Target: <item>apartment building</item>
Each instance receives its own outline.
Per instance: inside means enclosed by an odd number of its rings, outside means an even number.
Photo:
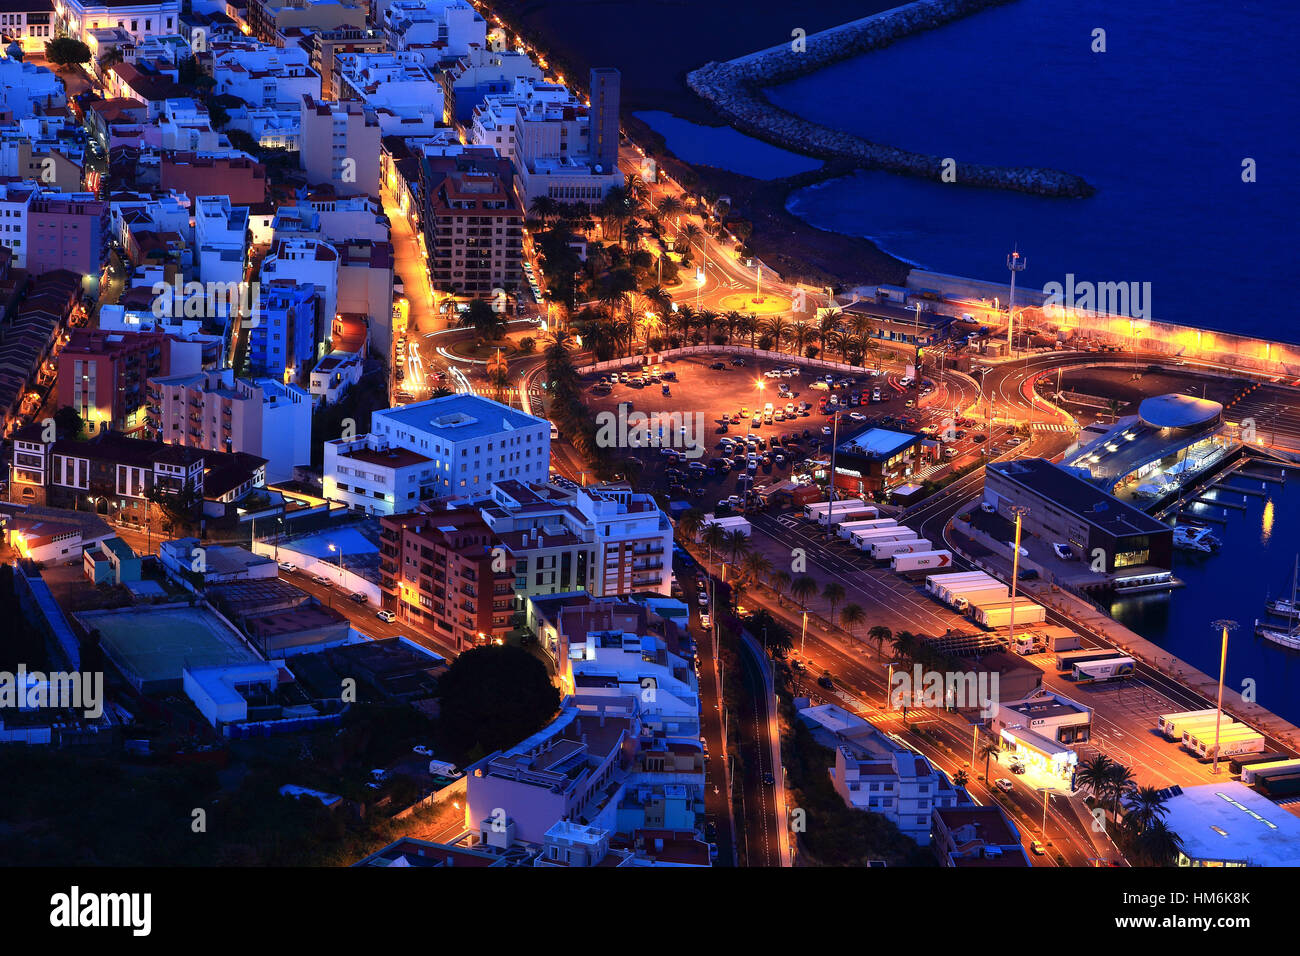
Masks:
[[[48,112],[55,112],[65,107],[67,102],[66,92],[62,82],[53,71],[34,63],[10,58],[0,58],[0,110],[16,119],[20,119]]]
[[[17,41],[25,54],[42,53],[46,43],[55,38],[55,20],[53,0],[1,0],[0,5],[0,33]]]
[[[189,195],[227,195],[232,204],[245,205],[260,204],[266,200],[268,185],[265,166],[243,156],[215,156],[184,152],[165,153],[160,162],[160,187],[165,191],[183,192]]]
[[[382,14],[385,34],[392,50],[418,54],[430,69],[465,55],[472,49],[481,49],[487,46],[487,23],[474,7],[465,0],[392,0]]]
[[[508,94],[519,82],[536,84],[543,81],[544,73],[527,54],[515,51],[490,49],[486,47],[472,48],[452,66],[438,74],[444,92],[445,122],[459,126],[465,126],[472,122],[475,109],[481,105],[487,97]]]
[[[935,809],[968,805],[972,801],[923,756],[908,749],[863,719],[833,704],[802,707],[798,716],[814,731],[814,737],[835,749],[835,764],[829,771],[834,788],[849,807],[881,815],[897,825],[902,832],[923,846],[929,843],[932,816]]]
[[[498,290],[513,291],[521,280],[524,209],[513,187],[513,168],[508,160],[467,155],[420,157],[421,195],[424,203],[422,222],[434,286],[462,295],[497,300]]]
[[[500,559],[495,535],[480,515],[471,508],[458,511],[421,512],[381,519],[380,574],[385,606],[396,607],[399,617],[451,643],[459,650],[505,638],[511,629],[516,608],[513,589],[513,576]]]
[[[376,112],[359,101],[328,101],[302,96],[300,133],[301,139],[300,166],[306,173],[310,184],[327,184],[340,196],[366,194],[377,197],[380,193],[380,150],[382,136]]]
[[[254,375],[272,378],[282,381],[297,381],[302,369],[316,354],[320,303],[318,291],[312,283],[289,280],[263,281],[259,287],[259,313],[256,324],[249,329],[248,348],[248,364]]]
[[[249,207],[233,205],[228,195],[199,195],[194,201],[194,244],[196,256],[197,279],[206,282],[239,282],[243,280],[250,236]]]
[[[999,806],[970,806],[935,808],[933,812],[932,837],[932,848],[941,866],[956,868],[979,867],[1029,867],[1030,863],[1023,846],[1018,828]]]
[[[321,76],[311,67],[309,52],[295,45],[279,47],[261,43],[243,44],[213,44],[212,49],[212,76],[216,84],[215,93],[236,96],[252,107],[296,106],[304,95],[318,96],[321,86]]]
[[[492,481],[542,481],[547,477],[550,460],[550,423],[480,396],[458,394],[374,412],[370,434],[326,442],[324,452],[324,497],[345,503],[350,509],[388,516],[412,509],[420,500],[485,493]]]
[[[152,378],[149,383],[150,396],[149,435],[169,443],[216,451],[249,453],[266,459],[266,479],[273,482],[292,479],[294,466],[310,462],[311,396],[298,386],[263,377],[252,381],[237,378],[229,368],[198,373]]]
[[[375,113],[379,123],[382,136],[416,136],[431,135],[437,131],[443,118],[443,92],[421,55],[414,52],[378,52],[336,54],[333,84],[341,101],[360,101]]]
[[[357,53],[380,53],[388,49],[384,35],[370,30],[347,27],[336,29],[311,31],[300,41],[308,52],[310,65],[321,77],[319,95],[322,100],[330,100],[338,98],[333,79],[336,67],[336,56],[340,54]]]
[[[97,329],[75,329],[58,356],[58,406],[71,406],[82,418],[89,433],[110,429],[132,436],[144,436],[148,427],[148,381],[151,377],[195,373],[200,369],[201,353],[197,344],[181,342],[162,332],[116,332]]]
[[[273,235],[269,250],[262,264],[259,275],[262,285],[272,285],[282,281],[312,284],[319,299],[318,324],[317,330],[322,339],[325,326],[338,311],[339,279],[339,255],[337,249],[331,244],[315,238],[292,235]]]
[[[334,404],[354,385],[360,380],[363,368],[362,357],[355,353],[335,350],[322,357],[312,368],[309,379],[309,391],[316,406]]]
[[[66,193],[44,192],[34,198],[28,208],[26,269],[34,275],[64,269],[97,279],[104,268],[109,248],[108,205],[90,193]]]
[[[28,247],[28,220],[31,204],[40,192],[39,187],[29,182],[0,183],[0,242],[12,255],[12,267],[26,270]]]
[[[264,42],[281,45],[287,33],[295,28],[328,30],[349,29],[360,30],[366,27],[367,5],[349,0],[248,0],[248,22],[253,35]]]

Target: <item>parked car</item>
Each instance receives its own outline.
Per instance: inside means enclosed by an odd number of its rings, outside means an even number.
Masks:
[[[376,616],[381,620],[387,623],[393,623],[397,620],[396,615],[393,611],[386,609],[382,609],[377,612]]]
[[[366,595],[360,592],[356,592],[349,595],[349,600],[362,605],[369,603]]]
[[[420,755],[428,757],[433,757],[433,751],[427,747],[422,745],[418,745],[413,748],[413,752]]]
[[[286,572],[294,572],[297,570],[297,566],[288,561],[282,561],[278,563],[279,569]]]
[[[1000,790],[1007,793],[1011,792],[1014,786],[1011,780],[1007,778],[998,778],[995,782],[995,786]]]
[[[1059,542],[1052,544],[1052,548],[1057,557],[1063,560],[1071,560],[1075,557],[1074,553],[1068,545]]]
[[[327,587],[332,586],[332,581],[328,578],[322,575],[313,575],[312,580],[318,584]]]

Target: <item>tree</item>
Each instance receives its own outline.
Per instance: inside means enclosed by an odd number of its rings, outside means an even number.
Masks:
[[[438,683],[441,709],[437,732],[448,753],[461,760],[477,747],[481,752],[489,753],[515,744],[539,730],[553,717],[560,703],[560,692],[551,682],[541,661],[527,651],[510,645],[489,645],[468,650],[455,659]]]
[[[765,609],[760,609],[747,621],[747,629],[761,640],[764,646],[770,651],[774,658],[784,659],[793,648],[793,634],[782,623],[778,621]]]
[[[467,310],[461,315],[459,324],[463,327],[473,328],[483,341],[494,341],[500,338],[505,332],[505,323],[500,313],[496,312],[486,300],[480,299],[475,299],[470,302]]]
[[[741,573],[748,579],[756,583],[761,583],[762,579],[772,570],[772,563],[763,553],[755,551],[750,551],[741,559]]]
[[[689,509],[681,514],[677,519],[676,526],[679,537],[688,542],[695,541],[702,527],[703,513],[697,509]]]
[[[1161,790],[1149,785],[1133,789],[1127,796],[1125,803],[1126,808],[1125,821],[1135,832],[1140,833],[1146,830],[1155,822],[1168,813],[1168,808],[1165,804],[1167,799]]]
[[[826,583],[822,591],[822,597],[827,600],[830,606],[830,619],[833,625],[836,618],[836,608],[846,595],[845,588],[838,582],[833,580]]]
[[[868,632],[868,638],[873,641],[876,645],[877,654],[878,658],[883,656],[882,652],[883,644],[887,641],[891,641],[893,636],[891,629],[884,625],[878,624],[872,626]]]
[[[840,624],[852,635],[854,631],[866,618],[866,612],[862,606],[854,602],[850,602],[843,607],[840,616]]]
[[[77,39],[70,37],[60,37],[47,42],[45,48],[46,59],[55,64],[60,71],[70,66],[88,63],[93,57],[87,44]]]
[[[748,552],[750,548],[750,542],[747,534],[743,530],[737,529],[726,534],[724,545],[731,552],[731,565],[736,565],[738,561],[738,556]]]
[[[791,596],[799,603],[801,610],[805,610],[807,599],[817,592],[817,581],[809,575],[800,575],[794,579],[790,586]]]
[[[961,787],[965,787],[969,780],[969,775],[967,771],[963,769],[960,769],[954,774],[952,780],[955,786]]]
[[[1093,758],[1078,766],[1076,773],[1076,781],[1078,785],[1085,788],[1098,800],[1103,800],[1109,791],[1111,769],[1113,762],[1103,754],[1098,754]]]
[[[1131,793],[1135,786],[1135,780],[1132,771],[1127,767],[1116,762],[1111,764],[1107,771],[1106,780],[1106,789],[1110,797],[1112,814],[1118,819],[1121,801]]]
[[[724,546],[727,534],[721,525],[710,521],[704,528],[700,536],[702,542],[708,549],[709,561],[711,565],[715,550]]]
[[[85,425],[81,415],[70,405],[61,407],[55,412],[54,419],[57,433],[69,439],[78,439],[83,432]]]
[[[980,745],[978,753],[981,758],[985,759],[985,768],[984,781],[989,781],[989,769],[991,758],[1000,752],[1001,748],[997,738],[991,738],[986,740]]]
[[[1139,855],[1144,863],[1151,866],[1173,866],[1184,849],[1183,840],[1161,819],[1155,819],[1142,832],[1137,842]]]
[[[791,587],[792,582],[792,578],[791,574],[783,569],[779,569],[770,574],[770,582],[777,595],[779,603],[783,603],[782,595]]]

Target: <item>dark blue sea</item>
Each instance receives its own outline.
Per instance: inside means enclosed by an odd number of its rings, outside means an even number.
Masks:
[[[1050,0],[1018,0],[769,90],[774,102],[807,118],[893,145],[934,154],[966,162],[1054,167],[1081,175],[1099,189],[1087,200],[1053,200],[865,172],[808,188],[792,196],[791,210],[821,228],[868,237],[899,258],[939,271],[1005,281],[1005,255],[1017,244],[1030,263],[1020,282],[1037,287],[1073,272],[1078,280],[1151,282],[1151,317],[1300,342],[1291,296],[1300,276],[1293,240],[1300,207],[1300,54],[1300,4],[1292,0],[1095,0],[1082,4]],[[747,150],[713,148],[703,135],[696,145],[678,128],[672,138],[697,150],[693,160],[728,166],[742,154],[750,176],[755,156]],[[1254,159],[1256,182],[1241,180],[1245,159]],[[1092,52],[1097,29],[1105,30],[1105,52]]]

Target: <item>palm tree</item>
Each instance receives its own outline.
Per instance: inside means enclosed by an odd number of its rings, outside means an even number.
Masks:
[[[801,610],[806,609],[806,602],[817,590],[817,581],[809,575],[800,575],[792,581],[790,588],[791,595],[800,605]]]
[[[1107,773],[1107,789],[1110,796],[1112,813],[1118,820],[1121,801],[1136,787],[1134,775],[1128,767],[1118,763],[1113,763]]]
[[[762,333],[772,339],[774,349],[779,352],[783,341],[787,338],[789,322],[782,316],[776,315],[766,321],[763,325]]]
[[[787,336],[794,347],[795,354],[803,356],[806,347],[811,341],[815,335],[814,327],[806,321],[797,321],[791,327]]]
[[[843,320],[843,313],[837,308],[825,310],[818,321],[819,348],[823,353],[826,349],[826,339],[829,334],[838,330],[840,324]]]
[[[707,546],[709,554],[709,563],[712,563],[714,551],[723,546],[726,540],[726,533],[722,526],[714,522],[709,522],[702,532],[700,538],[702,543]]]
[[[540,195],[534,199],[530,205],[530,211],[545,226],[560,214],[560,203],[548,196]]]
[[[985,769],[984,780],[987,782],[989,778],[989,769],[991,758],[999,753],[1001,749],[997,738],[991,738],[984,741],[981,745],[978,751],[979,757],[985,759]]]
[[[887,641],[892,641],[893,635],[891,629],[887,626],[878,624],[871,627],[868,633],[868,638],[875,642],[877,651],[878,658],[883,656],[882,652],[883,644]]]
[[[836,619],[836,609],[838,604],[843,600],[846,595],[844,587],[837,581],[832,580],[826,583],[822,591],[822,597],[827,600],[830,605],[830,619],[833,624]]]
[[[892,636],[892,645],[895,657],[902,661],[909,661],[916,655],[919,645],[917,637],[909,631],[900,631]]]
[[[736,330],[742,336],[748,335],[750,347],[754,347],[758,324],[755,314],[741,314],[738,320]]]
[[[678,216],[680,216],[684,209],[684,205],[676,195],[668,194],[663,197],[659,202],[657,208],[658,215],[663,222],[675,221]]]
[[[702,241],[703,232],[699,225],[693,222],[688,222],[679,229],[678,237],[686,242],[688,248],[697,241]]]
[[[693,541],[698,537],[703,521],[703,513],[697,509],[688,509],[677,518],[676,527],[680,537],[687,542]]]
[[[853,630],[866,619],[866,613],[862,606],[856,603],[850,602],[844,606],[841,612],[840,619],[841,624],[852,636]]]
[[[1101,800],[1108,791],[1111,769],[1113,762],[1103,754],[1099,753],[1092,759],[1078,766],[1076,773],[1076,781],[1080,787],[1085,787],[1096,799]]]
[[[1135,788],[1128,793],[1125,802],[1126,807],[1125,822],[1138,833],[1143,832],[1153,823],[1168,813],[1168,808],[1165,804],[1167,798],[1160,790],[1152,786],[1149,785]]]
[[[783,603],[783,593],[787,591],[792,585],[792,579],[791,574],[783,569],[778,569],[771,574],[769,581],[777,595],[779,603]]]
[[[953,776],[952,781],[955,786],[961,787],[965,787],[969,780],[969,774],[963,769],[956,772]]]
[[[1156,819],[1143,831],[1138,841],[1140,854],[1144,861],[1153,866],[1173,866],[1184,849],[1183,840],[1161,819]]]
[[[723,318],[727,332],[727,344],[730,345],[734,344],[734,337],[742,322],[743,318],[740,312],[733,310],[727,312]]]
[[[750,548],[750,542],[747,534],[743,530],[737,529],[725,534],[724,545],[730,552],[732,565],[738,564],[738,555],[748,552]]]
[[[761,583],[762,578],[772,570],[772,563],[765,555],[757,551],[750,551],[744,555],[741,561],[741,573],[747,578],[757,583]]]

